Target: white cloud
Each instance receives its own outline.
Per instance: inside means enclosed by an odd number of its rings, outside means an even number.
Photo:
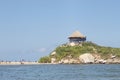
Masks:
[[[37,52],[46,52],[48,50],[45,48],[41,48],[37,50],[39,51]]]

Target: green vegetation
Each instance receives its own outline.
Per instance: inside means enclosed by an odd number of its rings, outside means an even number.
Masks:
[[[83,41],[82,46],[77,45],[75,46],[70,46],[65,44],[62,46],[57,47],[54,51],[57,53],[53,56],[54,55],[47,56],[49,57],[44,57],[39,60],[39,62],[50,62],[50,58],[53,57],[57,59],[57,61],[58,61],[69,56],[72,58],[78,58],[79,56],[80,55],[86,53],[95,53],[101,55],[101,57],[105,59],[110,57],[110,55],[114,55],[118,57],[120,57],[120,48],[116,48],[108,47],[100,46],[94,43],[90,42],[84,42]]]
[[[102,58],[109,58],[111,56],[109,55],[114,55],[118,57],[120,57],[120,48],[114,48],[110,47],[100,46],[91,42],[87,42],[83,43],[84,48],[85,47],[90,46],[88,47],[93,47],[93,52],[94,52],[101,55]]]
[[[46,56],[41,58],[40,58],[38,62],[41,63],[50,63],[51,61],[50,57]]]

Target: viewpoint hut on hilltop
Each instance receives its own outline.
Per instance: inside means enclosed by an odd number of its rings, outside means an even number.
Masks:
[[[78,31],[73,32],[68,38],[69,38],[70,46],[72,44],[77,45],[75,44],[80,44],[82,42],[86,41],[86,36],[85,36]]]

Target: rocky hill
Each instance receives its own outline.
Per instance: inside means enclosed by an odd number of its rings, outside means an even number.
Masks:
[[[62,63],[69,64],[76,63],[74,64],[87,63],[120,63],[120,48],[116,48],[108,47],[100,46],[94,43],[90,42],[81,42],[83,43],[73,46],[71,46],[67,44],[65,44],[58,46],[55,50],[51,52],[49,56],[47,56],[40,58],[39,62],[42,63]]]

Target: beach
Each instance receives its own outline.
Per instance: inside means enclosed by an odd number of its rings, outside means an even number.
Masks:
[[[25,65],[30,65],[39,64],[41,63],[29,61],[20,62],[22,61],[2,61],[1,63],[0,61],[0,65],[20,65],[24,64]]]
[[[18,61],[2,61],[1,63],[0,61],[0,65],[33,65],[46,64],[59,64],[57,63],[41,63],[33,61],[22,61],[24,62]]]

